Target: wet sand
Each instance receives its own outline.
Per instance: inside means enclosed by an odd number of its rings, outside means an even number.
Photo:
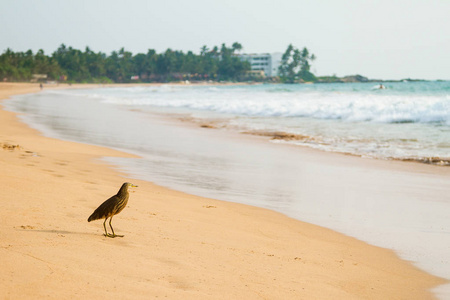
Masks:
[[[0,297],[13,299],[34,298],[101,298],[126,299],[166,297],[171,299],[433,299],[429,290],[445,281],[430,275],[402,260],[392,251],[376,247],[328,229],[295,220],[270,210],[198,197],[160,187],[148,182],[129,179],[102,161],[102,157],[130,157],[128,154],[105,148],[47,138],[20,122],[15,114],[0,110],[0,156],[2,188],[0,192],[0,231],[1,249]],[[128,206],[112,221],[116,232],[126,237],[111,239],[103,236],[102,221],[87,223],[87,218],[98,205],[116,192],[124,181],[130,181],[140,186],[132,190]],[[0,83],[0,100],[15,94],[39,92],[38,84],[18,84]]]

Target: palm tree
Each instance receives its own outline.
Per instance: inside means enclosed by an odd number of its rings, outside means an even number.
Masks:
[[[209,50],[206,45],[205,45],[201,47],[201,56],[204,56]]]
[[[240,52],[243,48],[241,44],[237,42],[236,42],[232,44],[233,54],[236,51]]]

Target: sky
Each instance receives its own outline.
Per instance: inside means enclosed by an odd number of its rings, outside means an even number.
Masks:
[[[261,53],[284,52],[289,44],[300,49],[307,47],[317,58],[312,65],[312,72],[318,76],[331,75],[342,76],[359,74],[374,79],[393,79],[416,78],[433,80],[438,79],[450,80],[450,0],[234,0],[217,1],[211,0],[63,0],[0,0],[0,54],[10,47],[13,51],[42,50],[49,56],[62,44],[82,50],[89,46],[91,50],[108,54],[123,47],[134,54],[146,53],[148,49],[155,49],[159,54],[167,49],[198,52],[204,44],[210,48],[224,43],[229,46],[236,41],[243,45],[242,53]]]

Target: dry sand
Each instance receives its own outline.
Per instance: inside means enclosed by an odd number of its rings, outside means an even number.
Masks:
[[[434,297],[428,290],[445,281],[421,271],[401,259],[392,251],[373,246],[330,230],[298,221],[268,210],[193,196],[160,187],[148,182],[130,180],[136,185],[124,211],[113,219],[114,230],[125,237],[112,239],[103,236],[102,220],[87,223],[87,218],[98,205],[118,190],[121,184],[129,179],[98,159],[104,156],[129,156],[128,154],[105,148],[47,138],[20,122],[15,114],[0,109],[0,243],[0,299],[46,298],[137,299],[161,298],[176,299],[429,299]],[[38,84],[0,83],[0,100],[15,94],[39,92]]]

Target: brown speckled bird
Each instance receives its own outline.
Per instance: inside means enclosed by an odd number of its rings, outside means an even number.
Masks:
[[[88,222],[99,219],[105,218],[103,224],[105,231],[105,236],[113,238],[118,237],[123,237],[123,235],[117,235],[115,234],[111,224],[112,218],[115,215],[119,213],[124,209],[127,204],[129,196],[128,189],[130,187],[138,187],[130,183],[126,182],[121,187],[117,194],[108,199],[99,206],[91,215],[88,219]],[[109,224],[113,234],[109,234],[106,229],[105,223],[108,218],[110,218]]]

